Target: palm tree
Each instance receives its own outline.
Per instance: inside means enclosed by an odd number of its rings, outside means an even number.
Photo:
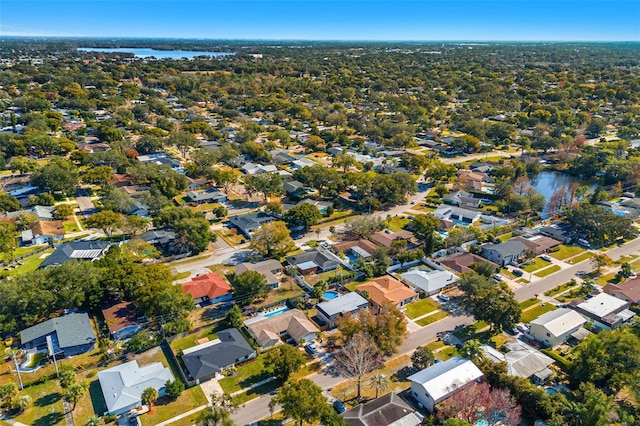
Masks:
[[[156,389],[152,387],[147,387],[149,388],[144,389],[141,395],[141,399],[143,403],[149,406],[150,411],[151,411],[153,404],[157,399],[159,395],[158,396],[158,392]]]
[[[65,398],[68,402],[73,404],[72,411],[75,410],[77,404],[82,398],[85,392],[85,388],[79,383],[74,383],[67,388],[65,394]]]
[[[461,354],[467,358],[471,360],[476,360],[480,361],[484,359],[484,354],[482,350],[482,346],[481,342],[475,339],[470,339],[464,343],[464,345],[461,350]]]
[[[17,406],[21,412],[25,411],[31,404],[32,400],[31,396],[27,395],[20,395],[17,401]]]
[[[386,377],[382,374],[378,373],[372,377],[370,384],[370,387],[375,389],[375,397],[377,400],[379,393],[380,390],[386,390],[388,387],[388,381]]]
[[[92,417],[88,419],[86,425],[84,426],[99,426],[103,424],[101,418],[97,416],[92,416]]]

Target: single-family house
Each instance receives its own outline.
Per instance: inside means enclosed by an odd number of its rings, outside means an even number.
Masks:
[[[196,304],[211,304],[224,302],[232,299],[232,288],[226,280],[215,272],[210,273],[194,277],[194,278],[189,281],[182,284],[182,288],[184,292],[190,294]]]
[[[166,394],[166,382],[175,380],[169,368],[164,367],[162,363],[157,362],[144,366],[139,366],[137,361],[135,360],[98,372],[98,378],[107,408],[108,415],[119,415],[125,413],[142,405],[141,397],[144,390],[151,387],[158,391],[158,396],[161,397]]]
[[[517,262],[523,254],[528,248],[522,241],[514,240],[510,240],[506,242],[498,244],[489,243],[482,246],[481,255],[486,259],[499,265],[504,266]]]
[[[320,330],[311,322],[301,310],[297,309],[290,309],[272,316],[259,315],[244,321],[245,327],[261,349],[266,349],[275,346],[283,341],[291,341],[297,344],[313,340]]]
[[[41,263],[40,268],[45,268],[51,266],[57,266],[73,259],[77,259],[93,261],[102,257],[108,250],[112,243],[105,241],[85,241],[79,240],[77,241],[63,243],[57,247],[55,251],[50,255]]]
[[[511,241],[519,241],[525,244],[528,248],[530,250],[537,255],[539,255],[548,252],[549,250],[562,244],[562,242],[547,236],[541,235],[534,235],[529,237],[521,236],[517,236],[508,240]]]
[[[477,220],[481,218],[483,212],[470,210],[460,207],[442,204],[432,213],[436,218],[450,221],[462,226],[469,226]]]
[[[439,262],[440,264],[458,272],[462,274],[467,273],[472,271],[471,265],[483,262],[488,263],[498,270],[499,266],[498,265],[484,258],[473,253],[467,253],[457,254],[453,256],[445,258],[440,259]]]
[[[314,206],[319,210],[321,214],[327,214],[327,212],[329,208],[333,208],[333,202],[317,200],[308,198],[307,198],[300,201],[295,206],[299,206],[303,204],[310,204]]]
[[[356,292],[351,292],[327,301],[316,304],[318,318],[319,317],[330,329],[335,327],[336,320],[341,316],[348,313],[355,314],[359,311],[368,307],[369,303],[366,299]]]
[[[606,330],[617,328],[634,317],[635,313],[627,308],[631,305],[628,302],[606,293],[599,293],[599,294],[587,300],[581,302],[578,300],[571,302],[570,307],[574,309],[589,321],[593,321],[594,327]]]
[[[280,262],[274,259],[270,259],[255,263],[243,263],[236,266],[235,273],[237,275],[249,270],[257,272],[265,276],[267,283],[267,287],[273,289],[278,288],[279,282],[277,275],[283,271],[284,267]]]
[[[229,223],[236,228],[246,237],[250,239],[253,232],[265,223],[269,223],[275,220],[274,216],[264,212],[254,212],[241,215],[233,216],[229,218]]]
[[[126,339],[132,336],[142,329],[142,322],[136,310],[131,302],[123,301],[119,302],[111,303],[101,309],[107,326],[113,339],[117,340]]]
[[[265,165],[248,162],[242,166],[242,170],[245,174],[249,175],[253,175],[261,173],[273,173],[278,171],[277,167],[272,164],[267,164]]]
[[[208,181],[206,178],[202,177],[198,178],[193,178],[188,176],[186,177],[187,181],[187,190],[194,190],[203,188],[207,186]],[[202,147],[202,142],[201,145]]]
[[[185,250],[185,249],[176,250],[175,242],[176,236],[175,232],[171,230],[167,229],[154,229],[146,232],[137,236],[136,238],[141,239],[146,242],[152,245],[159,250],[163,252],[169,253],[173,253],[178,252]]]
[[[370,240],[375,243],[386,248],[390,248],[395,241],[403,240],[407,242],[407,249],[416,248],[418,245],[414,243],[414,235],[411,231],[403,230],[393,232],[389,230],[385,230],[381,231],[377,231],[370,236]]]
[[[143,163],[149,163],[159,165],[165,165],[170,167],[177,172],[184,173],[186,170],[180,166],[180,161],[171,157],[171,156],[165,153],[152,153],[154,154],[142,155],[138,156],[137,160]]]
[[[456,356],[444,362],[434,364],[408,377],[408,379],[411,383],[411,391],[412,395],[423,407],[432,413],[437,404],[447,399],[458,391],[474,383],[482,378],[483,374],[473,362],[462,357]]]
[[[217,203],[221,203],[226,202],[228,198],[226,194],[214,188],[202,191],[191,191],[186,194],[186,196],[189,200],[191,202],[198,204]]]
[[[341,259],[331,252],[321,247],[317,247],[302,253],[290,256],[286,258],[288,264],[297,268],[300,273],[305,274],[315,273],[316,271],[324,272],[336,269],[343,264]]]
[[[635,278],[621,283],[615,284],[608,284],[604,287],[603,291],[606,293],[616,297],[632,304],[640,304],[640,278]]]
[[[378,307],[383,306],[386,302],[400,309],[409,303],[418,299],[418,293],[404,285],[404,284],[390,275],[386,275],[379,278],[357,286],[355,290],[361,294],[366,292],[371,303]]]
[[[341,242],[333,245],[332,248],[335,253],[344,253],[352,264],[356,264],[358,258],[367,259],[374,255],[380,248],[379,246],[368,240],[362,239],[357,240]]]
[[[554,363],[554,360],[537,350],[521,342],[517,342],[507,343],[503,345],[507,352],[499,351],[486,344],[482,346],[482,350],[486,358],[494,362],[505,362],[508,374],[517,377],[528,378],[534,383],[539,385],[545,383],[553,374],[549,367]]]
[[[295,171],[295,170],[299,170],[307,167],[311,167],[318,166],[319,164],[305,157],[300,157],[291,162],[290,169],[290,170]]]
[[[71,356],[81,354],[93,349],[96,341],[96,336],[86,313],[71,313],[45,321],[23,330],[20,332],[21,344],[26,350],[38,351],[47,349],[47,337],[51,338],[54,353],[58,355]]]
[[[537,318],[530,322],[530,329],[529,334],[537,341],[546,346],[553,347],[557,346],[565,342],[568,338],[585,324],[587,320],[575,310],[566,308],[560,308],[541,315]]]
[[[392,391],[380,397],[355,407],[342,413],[341,416],[350,426],[418,426],[422,424],[424,416],[410,406],[399,396]]]
[[[283,187],[287,196],[295,198],[300,198],[306,195],[307,193],[305,189],[304,184],[296,180],[290,181],[283,184]]]
[[[198,384],[209,379],[214,377],[223,370],[229,369],[240,363],[256,357],[256,352],[237,329],[233,328],[229,328],[217,333],[217,338],[190,348],[184,350],[182,356],[182,360],[186,368],[189,380],[195,380]]]
[[[460,187],[464,190],[490,194],[493,192],[493,188],[496,180],[486,173],[479,172],[477,171],[463,170],[458,173],[458,180]]]
[[[481,198],[474,198],[473,194],[467,192],[462,190],[458,190],[450,193],[444,196],[443,199],[444,202],[455,206],[462,207],[466,207],[479,208],[481,203]]]
[[[32,244],[39,245],[51,242],[56,243],[64,239],[65,231],[62,221],[58,220],[46,221],[39,220],[33,223],[30,230],[32,234]]]
[[[438,293],[443,289],[448,288],[457,282],[459,279],[456,275],[448,271],[434,270],[414,269],[402,274],[402,280],[418,291],[428,296]]]
[[[556,222],[551,225],[540,228],[539,231],[541,234],[552,238],[560,241],[565,244],[571,242],[574,236],[573,228],[569,225],[561,222]]]

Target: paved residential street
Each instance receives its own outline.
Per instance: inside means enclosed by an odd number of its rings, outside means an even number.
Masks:
[[[459,326],[471,325],[476,320],[471,316],[450,316],[411,333],[400,347],[398,352],[395,356],[412,353],[417,347],[424,345],[436,339],[439,332],[453,330]],[[590,258],[528,285],[521,287],[514,292],[518,301],[524,301],[570,280],[578,270],[590,271],[594,270]],[[241,425],[249,424],[271,415],[269,408],[270,395],[266,395],[249,402],[239,409],[232,417],[235,422]],[[331,389],[347,378],[332,373],[331,367],[328,367],[307,377],[325,390]],[[608,256],[615,260],[622,256],[634,253],[640,253],[640,237],[606,252]]]

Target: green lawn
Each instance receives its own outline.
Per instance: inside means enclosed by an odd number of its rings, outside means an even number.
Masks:
[[[63,227],[66,234],[70,233],[79,232],[80,230],[75,220],[71,219],[63,222]]]
[[[32,406],[26,411],[14,419],[23,424],[38,426],[59,425],[65,425],[64,410],[62,400],[62,390],[59,386],[56,380],[49,380],[41,384],[26,387],[21,393],[28,395],[32,398]]]
[[[440,340],[436,340],[427,344],[426,347],[432,351],[434,351],[445,346],[446,345],[444,341]]]
[[[552,311],[558,309],[553,305],[548,303],[544,303],[537,306],[522,313],[521,318],[522,323],[528,323],[537,318],[544,313]]]
[[[271,373],[265,371],[264,360],[264,355],[260,355],[255,359],[237,368],[237,375],[234,377],[227,377],[218,381],[224,391],[230,394],[248,387],[267,378],[271,377]]]
[[[39,249],[43,247],[44,246],[32,246],[28,247],[19,247],[14,250],[12,256],[8,253],[0,253],[0,262],[2,262],[25,255]]]
[[[575,283],[570,281],[547,291],[547,292],[543,293],[547,296],[552,297],[568,290],[577,285],[576,281]]]
[[[578,255],[570,259],[570,263],[575,264],[579,263],[592,257],[593,257],[593,253],[589,252],[585,252],[583,253]]]
[[[630,265],[635,272],[640,272],[640,260],[639,260],[632,262]]]
[[[196,386],[186,390],[175,400],[171,400],[167,397],[159,399],[151,412],[139,417],[143,425],[155,425],[188,411],[207,404],[207,400],[205,395],[200,386]]]
[[[500,274],[511,279],[516,279],[516,277],[512,272],[505,268],[501,268],[499,274]]]
[[[353,292],[358,285],[362,284],[362,282],[356,281],[353,282],[348,284],[347,283],[344,287]]]
[[[441,311],[440,311],[419,320],[415,322],[421,326],[425,326],[440,320],[448,316],[447,312]]]
[[[638,258],[638,255],[629,255],[627,256],[623,256],[621,257],[615,262],[616,264],[629,263],[633,261]]]
[[[577,246],[573,246],[559,245],[558,250],[548,254],[554,258],[559,260],[563,260],[577,255],[584,252],[585,250]]]
[[[520,309],[523,310],[540,302],[539,301],[539,300],[535,298],[531,298],[520,303]]]
[[[459,354],[457,350],[454,346],[449,346],[435,353],[435,356],[443,361],[445,361],[455,356],[458,356]]]
[[[221,326],[217,328],[210,328],[203,330],[197,334],[193,334],[180,338],[173,340],[170,345],[174,352],[177,354],[185,349],[196,346],[196,341],[205,337],[211,340],[217,338],[217,332],[223,327]]]
[[[548,262],[538,257],[537,257],[533,259],[532,258],[531,263],[521,268],[522,269],[527,272],[534,272],[547,266],[551,264]]]
[[[599,285],[604,286],[610,283],[617,283],[616,275],[615,273],[612,273],[605,275],[595,280],[595,283]]]
[[[397,232],[403,229],[411,221],[408,217],[404,216],[395,216],[387,223],[387,227],[390,231],[395,232]]]
[[[175,275],[172,276],[172,280],[175,281],[187,278],[191,275],[191,272],[186,271],[186,272],[179,273]]]
[[[511,238],[512,238],[513,234],[514,233],[511,232],[498,236],[498,239],[503,242],[505,242]]]
[[[538,276],[539,277],[544,277],[551,274],[561,270],[561,267],[557,265],[553,265],[551,266],[534,273],[534,275]]]
[[[26,273],[35,271],[45,259],[44,255],[53,253],[54,249],[52,248],[41,253],[27,258],[23,260],[23,264],[15,268],[10,269],[2,271],[0,275],[5,276],[15,277]]]
[[[438,309],[439,305],[435,301],[430,298],[425,298],[411,303],[406,306],[405,314],[411,319],[417,318]]]

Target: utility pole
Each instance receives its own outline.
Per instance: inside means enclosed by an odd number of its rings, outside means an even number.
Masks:
[[[23,390],[23,385],[21,377],[20,371],[16,358],[15,351],[12,350],[12,354],[14,363],[18,377],[19,381],[19,389],[22,390]]]

